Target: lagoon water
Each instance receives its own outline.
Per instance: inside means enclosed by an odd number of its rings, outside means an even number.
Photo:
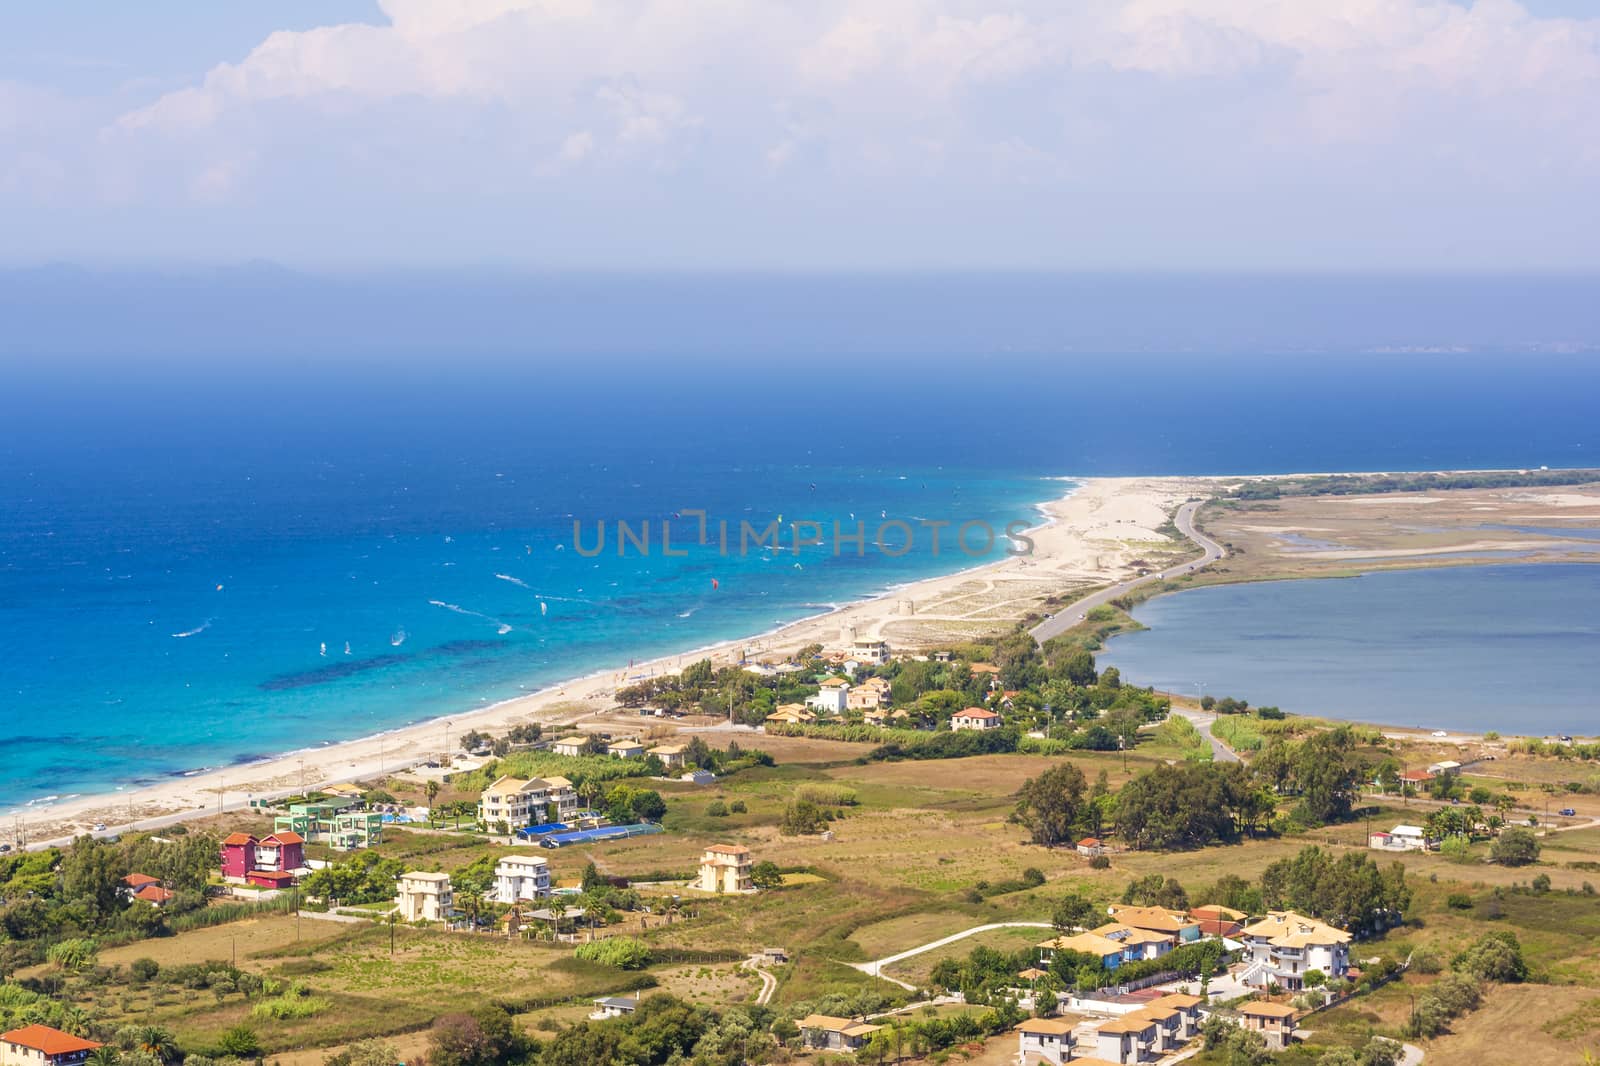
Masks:
[[[1502,732],[1507,735],[1594,734],[1600,731],[1600,566],[1584,564],[1521,565],[1393,571],[1345,579],[1315,579],[1200,588],[1155,598],[1133,612],[1147,630],[1114,638],[1100,660],[1133,679],[1179,693],[1230,696],[1299,713],[1404,726]]]
[[[0,716],[8,743],[0,806],[117,787],[364,735],[479,706],[595,670],[749,634],[977,560],[945,552],[785,555],[583,558],[570,548],[572,520],[655,520],[696,507],[732,521],[777,518],[1025,521],[1073,475],[1583,465],[1598,445],[1592,416],[1600,369],[1578,361],[1542,367],[1462,356],[1443,377],[1432,363],[1346,357],[1333,377],[1311,359],[1217,358],[1198,376],[1193,356],[831,360],[803,352],[716,364],[683,360],[462,361],[441,350],[360,365],[300,354],[293,365],[234,365],[206,354],[157,371],[108,357],[91,371],[42,363],[11,367],[0,395]],[[1494,657],[1524,696],[1552,681],[1540,698],[1567,726],[1579,696],[1553,694],[1595,659],[1581,611],[1517,596],[1461,593],[1478,610],[1444,614],[1445,665],[1481,662],[1475,624],[1502,633]],[[1450,668],[1393,714],[1382,683],[1358,688],[1343,704],[1353,716],[1379,704],[1403,722],[1471,704],[1492,690]],[[1280,639],[1315,648],[1287,586],[1243,590]],[[1301,669],[1258,683],[1244,654],[1225,686],[1253,699],[1299,707]],[[1113,661],[1143,654],[1168,639],[1165,627],[1113,649]],[[1143,681],[1177,674],[1156,657],[1126,673]],[[1350,595],[1352,612],[1372,585],[1354,582],[1309,593]],[[1417,648],[1400,615],[1393,615],[1394,649]],[[1190,609],[1180,598],[1151,605],[1153,613]],[[1225,676],[1215,662],[1203,675],[1221,692]],[[1324,647],[1332,676],[1345,660]]]

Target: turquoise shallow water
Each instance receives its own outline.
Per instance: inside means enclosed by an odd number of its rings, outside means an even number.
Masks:
[[[1202,588],[1155,598],[1134,611],[1148,630],[1114,638],[1101,660],[1132,678],[1180,693],[1231,696],[1300,713],[1405,726],[1463,729],[1530,735],[1600,733],[1600,689],[1595,684],[1600,652],[1600,566],[1584,564],[1533,564],[1383,572],[1354,578],[1275,582]]]

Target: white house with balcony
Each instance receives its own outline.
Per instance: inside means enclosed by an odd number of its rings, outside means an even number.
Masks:
[[[819,692],[807,698],[806,704],[828,714],[839,715],[846,710],[850,685],[844,678],[834,676],[824,679],[820,684]]]
[[[397,902],[400,919],[407,922],[428,921],[442,921],[448,918],[453,906],[453,894],[449,874],[433,872],[407,872],[399,877]]]
[[[512,831],[526,826],[564,820],[578,809],[578,798],[570,781],[561,777],[525,779],[502,776],[486,788],[480,796],[478,807],[478,822],[491,829],[502,822]]]
[[[1095,1031],[1096,1058],[1123,1066],[1154,1060],[1160,1051],[1160,1026],[1156,1020],[1143,1016],[1143,1012],[1136,1011],[1124,1016],[1100,1024]]]
[[[495,882],[491,897],[496,903],[509,904],[546,898],[551,894],[551,880],[547,861],[542,857],[530,855],[508,855],[500,858],[494,869]]]
[[[1019,1036],[1019,1060],[1025,1062],[1043,1061],[1056,1066],[1061,1066],[1072,1059],[1074,1022],[1060,1018],[1031,1018],[1022,1022],[1017,1029]]]
[[[1330,978],[1343,977],[1348,968],[1348,947],[1351,937],[1349,933],[1292,912],[1270,912],[1266,918],[1244,928],[1239,937],[1250,954],[1240,977],[1246,985],[1256,988],[1278,987],[1290,991],[1303,990],[1305,973],[1315,969]]]

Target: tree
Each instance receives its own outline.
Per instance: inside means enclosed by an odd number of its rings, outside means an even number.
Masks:
[[[803,799],[790,802],[786,807],[779,826],[780,832],[785,835],[806,835],[819,832],[827,822],[820,807],[812,801]]]
[[[425,788],[425,792],[428,809],[428,813],[430,824],[433,820],[433,808],[436,798],[441,790],[441,785],[439,781],[435,779],[431,779],[426,782]]]
[[[1514,934],[1508,931],[1498,931],[1486,935],[1454,959],[1452,964],[1455,969],[1479,979],[1507,983],[1521,982],[1526,979],[1528,971],[1521,952],[1520,943]]]
[[[1062,763],[1025,782],[1021,789],[1014,819],[1029,829],[1033,842],[1051,847],[1071,842],[1077,822],[1083,809],[1087,783],[1081,771],[1071,763]]]
[[[1490,852],[1491,861],[1505,866],[1523,866],[1535,863],[1539,858],[1541,846],[1536,836],[1529,829],[1517,827],[1508,827],[1502,831],[1491,847]]]
[[[122,867],[115,847],[86,834],[76,838],[61,858],[60,873],[62,899],[83,905],[93,920],[105,921],[114,915],[124,902],[120,889],[121,879],[128,871]]]
[[[776,863],[764,860],[755,864],[752,868],[751,879],[754,886],[759,889],[771,889],[781,887],[783,883],[783,875]]]
[[[1354,756],[1355,739],[1349,727],[1342,727],[1317,733],[1302,743],[1294,753],[1293,766],[1294,782],[1301,795],[1301,808],[1310,819],[1320,823],[1332,822],[1347,818],[1353,808],[1361,776],[1361,766]]]
[[[1100,910],[1094,902],[1078,893],[1070,893],[1057,901],[1052,909],[1052,925],[1060,933],[1069,933],[1082,928],[1087,928],[1091,918],[1095,917]]]
[[[136,1050],[143,1051],[163,1063],[173,1062],[181,1055],[173,1034],[165,1028],[151,1025],[139,1027],[135,1036]]]

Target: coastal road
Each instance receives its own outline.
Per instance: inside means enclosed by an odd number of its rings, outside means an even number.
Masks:
[[[877,976],[909,990],[913,989],[912,985],[881,973],[882,967],[961,940],[982,932],[1005,928],[1029,928],[1054,929],[1050,923],[1034,922],[1000,922],[976,926],[959,932],[883,958],[863,963],[850,963],[852,967],[872,976]]]
[[[1194,711],[1174,706],[1170,713],[1188,719],[1211,746],[1214,762],[1240,762],[1243,760],[1211,732],[1211,726],[1216,720],[1216,715],[1200,711]]]
[[[1168,579],[1210,564],[1226,555],[1223,547],[1193,526],[1195,513],[1206,501],[1191,501],[1180,506],[1174,517],[1174,523],[1180,533],[1204,550],[1204,556],[1200,560],[1182,563],[1164,570],[1118,583],[1090,594],[1062,608],[1030,630],[1036,641],[1042,643],[1071,629],[1093,608],[1106,604],[1134,589],[1147,584]]]

